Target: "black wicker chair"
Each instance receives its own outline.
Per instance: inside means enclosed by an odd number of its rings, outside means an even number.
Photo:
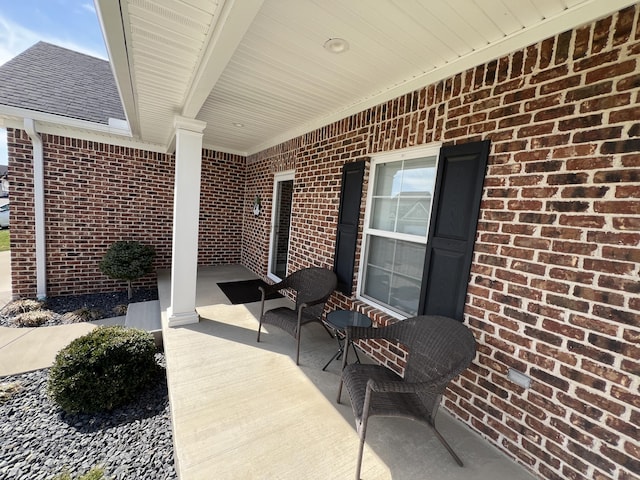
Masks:
[[[404,376],[400,376],[383,366],[367,364],[347,364],[347,354],[343,358],[343,371],[337,399],[339,404],[344,383],[350,398],[360,439],[356,476],[359,480],[368,418],[375,415],[406,417],[423,422],[432,428],[438,438],[461,467],[462,462],[436,428],[435,417],[443,394],[450,380],[466,369],[475,357],[476,342],[471,331],[459,321],[441,316],[417,316],[386,327],[376,328],[347,327],[347,342],[362,339],[384,339],[402,344],[408,352]]]
[[[279,283],[258,288],[262,291],[261,311],[257,339],[259,343],[262,324],[269,324],[279,327],[294,337],[297,341],[296,364],[299,364],[300,342],[300,332],[302,325],[315,321],[319,322],[325,327],[321,319],[325,304],[337,286],[337,279],[335,273],[325,268],[311,267],[294,272]],[[296,291],[296,301],[295,310],[285,307],[279,307],[265,312],[265,299],[268,294],[284,289],[288,289]]]

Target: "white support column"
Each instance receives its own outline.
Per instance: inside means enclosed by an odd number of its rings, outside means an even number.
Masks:
[[[176,145],[174,191],[173,226],[171,285],[171,305],[167,311],[169,327],[199,322],[199,317],[195,309],[198,251],[199,213],[203,131],[206,123],[196,120],[177,116],[174,123],[176,131]]]

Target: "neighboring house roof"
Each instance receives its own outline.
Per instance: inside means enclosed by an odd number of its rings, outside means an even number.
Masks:
[[[108,124],[108,118],[125,119],[119,95],[109,63],[110,62],[43,42],[39,42],[0,67],[0,104],[103,124]]]

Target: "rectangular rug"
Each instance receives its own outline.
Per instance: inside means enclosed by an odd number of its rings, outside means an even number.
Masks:
[[[267,285],[262,279],[253,279],[251,280],[217,283],[218,286],[226,296],[232,304],[241,304],[257,302],[261,300],[261,293],[258,289],[258,287]],[[277,292],[267,295],[266,299],[275,299],[284,297],[280,293]]]

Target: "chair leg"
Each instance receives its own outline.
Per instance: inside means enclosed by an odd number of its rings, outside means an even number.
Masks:
[[[461,460],[446,440],[437,429],[434,422],[429,424],[442,444],[447,450],[454,459],[459,466],[462,467],[464,466]]]
[[[300,345],[300,329],[298,329],[296,337],[297,342],[296,357],[296,365],[299,365],[299,361]]]
[[[262,323],[260,320],[257,334],[257,342],[260,342],[261,328]]]
[[[341,402],[341,396],[343,385],[343,380],[341,375],[340,379],[338,392],[336,401],[339,405]]]
[[[359,434],[360,440],[356,471],[355,479],[360,480],[361,468],[363,457],[364,448],[365,442],[366,431],[368,420],[369,419],[364,415],[360,423]]]

